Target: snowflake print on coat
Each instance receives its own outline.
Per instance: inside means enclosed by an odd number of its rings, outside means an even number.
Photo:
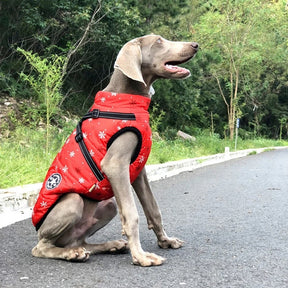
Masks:
[[[145,157],[144,156],[140,156],[139,161],[139,163],[143,163],[145,161]]]
[[[66,164],[62,169],[62,170],[65,174],[68,170],[68,168]]]
[[[48,205],[47,202],[42,201],[40,204],[41,207],[46,207]]]
[[[72,159],[75,155],[75,152],[73,151],[72,150],[69,154],[69,155]]]
[[[130,120],[125,120],[101,118],[94,119],[90,118],[82,122],[83,138],[89,152],[97,167],[101,169],[101,161],[105,155],[109,146],[112,144],[108,141],[115,139],[124,132],[131,131],[137,135],[138,139],[138,144],[129,168],[130,176],[130,181],[132,184],[143,168],[148,158],[151,148],[152,141],[148,109],[150,103],[150,99],[139,95],[135,95],[115,93],[101,91],[96,94],[95,101],[91,109],[98,109],[104,112],[106,111],[124,113],[134,113],[136,117],[136,121]],[[57,155],[48,171],[38,198],[33,211],[32,221],[38,230],[43,220],[47,214],[50,208],[59,198],[64,193],[78,193],[97,201],[108,199],[114,196],[111,186],[105,174],[103,180],[99,182],[93,174],[80,149],[79,144],[75,141],[76,131],[74,130],[63,146],[61,151]],[[51,184],[46,187],[45,185],[49,178],[58,175],[61,182],[57,181],[57,185],[52,185],[51,178],[50,179]]]
[[[106,135],[105,131],[100,131],[98,135],[100,139],[105,139]]]

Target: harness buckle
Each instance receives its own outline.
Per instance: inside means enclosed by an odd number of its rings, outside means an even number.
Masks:
[[[82,132],[78,132],[80,133],[76,134],[75,139],[77,143],[81,142],[83,140],[83,136]]]
[[[91,114],[93,115],[91,115],[93,119],[95,119],[99,118],[100,113],[99,109],[95,109],[91,111]]]

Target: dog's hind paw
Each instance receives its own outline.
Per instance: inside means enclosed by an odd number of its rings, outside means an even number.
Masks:
[[[107,248],[109,249],[109,252],[114,253],[123,253],[127,251],[128,251],[128,242],[126,240],[122,239],[119,240],[111,241],[110,241],[105,244],[107,244],[111,247]]]
[[[83,247],[80,247],[76,248],[71,248],[68,252],[65,258],[65,259],[69,261],[84,262],[88,260],[90,255],[90,251],[88,251]]]

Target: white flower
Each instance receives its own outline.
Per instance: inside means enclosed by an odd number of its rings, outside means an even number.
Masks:
[[[117,93],[113,92],[110,94],[113,96],[117,96]]]
[[[89,152],[92,157],[96,154],[95,153],[91,148],[90,152]]]
[[[83,184],[85,181],[82,177],[80,178],[79,179],[79,183]]]
[[[70,141],[70,138],[68,138],[66,142],[67,145]]]
[[[105,139],[106,135],[105,131],[100,131],[98,135],[100,139]]]
[[[86,140],[87,136],[87,133],[84,132],[83,134],[83,138],[85,138]]]
[[[75,152],[73,151],[71,151],[69,155],[71,158],[75,156]]]
[[[103,104],[106,100],[106,99],[107,98],[103,97],[100,99]]]

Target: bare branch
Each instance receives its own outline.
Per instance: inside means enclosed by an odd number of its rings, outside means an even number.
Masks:
[[[85,45],[85,43],[84,41],[90,29],[93,24],[95,16],[100,12],[102,6],[101,5],[101,0],[98,0],[98,4],[94,11],[90,20],[82,36],[76,43],[75,48],[69,51],[64,64],[63,66],[62,75],[62,79],[63,79],[67,71],[67,67],[70,60],[73,54],[75,54],[80,47],[84,45]],[[98,23],[104,16],[100,18],[99,18],[97,22]]]
[[[224,94],[218,77],[219,76],[213,75],[215,78],[217,82],[220,92],[221,95],[227,107],[228,110],[229,106],[229,105]]]

